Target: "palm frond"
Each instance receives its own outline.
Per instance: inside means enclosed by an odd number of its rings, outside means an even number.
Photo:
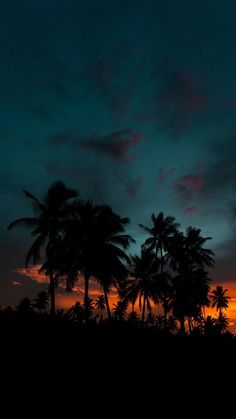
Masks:
[[[41,248],[45,242],[46,238],[42,233],[34,242],[31,247],[27,254],[25,263],[26,269],[28,266],[31,259],[34,265],[40,260],[40,252]]]
[[[24,218],[18,219],[11,223],[7,228],[8,232],[9,231],[15,227],[17,226],[22,227],[28,226],[26,227],[32,227],[34,228],[38,226],[38,220],[37,218],[33,218],[28,217]]]

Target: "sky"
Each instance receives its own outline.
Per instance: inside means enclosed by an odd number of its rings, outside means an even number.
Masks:
[[[120,214],[131,218],[130,233],[138,240],[134,252],[145,238],[137,224],[149,225],[151,212],[175,216],[184,230],[189,224],[201,228],[203,236],[212,236],[210,246],[216,254],[216,265],[211,277],[217,283],[225,283],[236,298],[236,266],[235,259],[236,237],[236,169],[235,165],[236,147],[236,57],[235,50],[236,30],[235,19],[236,5],[234,0],[168,0],[164,1],[152,0],[85,0],[0,0],[0,47],[1,55],[0,78],[0,196],[0,305],[13,304],[24,296],[33,296],[46,284],[40,284],[31,277],[22,274],[25,254],[30,243],[30,236],[25,230],[6,232],[7,225],[14,219],[31,214],[30,208],[22,193],[25,188],[40,197],[52,182],[59,179],[78,190],[82,198],[108,203]]]

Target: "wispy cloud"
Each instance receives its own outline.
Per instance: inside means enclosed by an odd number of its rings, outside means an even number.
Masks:
[[[99,137],[95,135],[91,136],[87,141],[83,143],[83,147],[90,151],[104,156],[111,157],[115,160],[121,162],[129,161],[134,158],[135,158],[135,154],[130,151],[144,139],[143,135],[135,132],[130,129],[122,129],[122,130],[114,132],[105,136]]]

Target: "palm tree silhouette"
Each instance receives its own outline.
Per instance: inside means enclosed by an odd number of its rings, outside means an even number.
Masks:
[[[168,257],[171,266],[173,270],[181,272],[188,270],[191,270],[195,268],[214,267],[214,254],[211,250],[204,247],[205,242],[211,239],[211,237],[207,237],[205,238],[201,236],[201,230],[192,227],[188,227],[185,235],[181,232],[176,232],[173,236],[168,243]]]
[[[19,313],[26,315],[32,312],[32,304],[31,300],[27,297],[21,299],[19,303],[16,308]]]
[[[151,218],[153,225],[152,227],[147,227],[141,224],[140,223],[140,227],[151,236],[145,240],[143,247],[155,252],[156,256],[160,257],[160,266],[161,274],[163,273],[165,264],[167,260],[167,255],[169,246],[169,242],[171,238],[175,235],[179,228],[179,224],[175,222],[175,218],[170,216],[165,217],[162,211],[158,215],[152,214]],[[164,320],[165,328],[167,324],[167,301],[169,288],[169,284],[165,284],[164,277],[162,280],[163,288],[162,292],[163,298]]]
[[[207,316],[205,320],[204,319],[203,327],[203,331],[204,335],[209,337],[213,336],[217,334],[216,321],[212,316]]]
[[[127,272],[124,266],[124,262],[128,263],[129,259],[125,252],[133,240],[129,235],[124,234],[125,228],[129,222],[129,218],[122,218],[118,215],[114,213],[110,207],[106,205],[96,205],[91,201],[87,201],[74,207],[76,218],[71,225],[73,226],[67,239],[70,257],[74,272],[80,271],[84,274],[85,288],[84,296],[85,312],[88,321],[88,301],[89,283],[91,276],[99,282],[103,289],[107,308],[108,318],[112,318],[109,305],[108,294],[112,286],[117,286],[118,283],[124,282]]]
[[[160,262],[157,258],[154,252],[143,248],[141,250],[141,256],[131,256],[131,264],[132,268],[131,272],[132,278],[128,280],[126,288],[122,292],[124,300],[130,302],[134,305],[138,299],[139,301],[139,308],[142,313],[141,318],[142,324],[144,324],[146,309],[151,312],[151,301],[153,301],[156,305],[159,301],[158,295],[159,293],[158,284],[158,280],[162,274],[158,273],[159,272]]]
[[[85,317],[85,311],[83,306],[78,300],[69,310],[73,320],[79,323],[82,323]]]
[[[219,315],[216,321],[217,328],[219,329],[220,334],[222,334],[226,332],[229,326],[229,319],[225,314],[220,311],[219,314]]]
[[[88,297],[87,304],[87,311],[86,313],[85,304],[85,299],[84,301],[83,307],[84,309],[86,322],[88,320],[86,319],[91,320],[92,314],[94,310],[95,306],[94,308],[94,301],[93,299]]]
[[[100,321],[103,321],[103,313],[106,309],[106,302],[104,296],[105,295],[99,295],[97,299],[94,301],[94,305],[95,309],[99,312],[100,316]]]
[[[137,312],[133,310],[129,313],[127,320],[132,326],[138,326],[140,322],[140,318]]]
[[[54,267],[53,263],[55,256],[55,246],[61,235],[63,230],[63,222],[69,210],[67,205],[69,199],[74,198],[78,195],[75,190],[67,188],[62,182],[58,181],[58,182],[53,183],[41,201],[30,192],[25,190],[24,193],[26,198],[30,200],[35,217],[27,217],[19,219],[13,222],[8,227],[8,231],[15,227],[23,225],[31,229],[31,235],[36,237],[27,254],[25,264],[27,268],[31,260],[35,265],[40,259],[41,248],[44,248],[48,265],[47,275],[49,273],[50,283],[49,287],[51,306],[51,314],[55,316],[55,288]]]
[[[47,292],[46,291],[42,291],[38,293],[36,299],[35,297],[33,307],[37,309],[40,312],[45,311],[47,308],[49,304],[49,297]]]
[[[179,319],[181,327],[181,333],[185,334],[185,318],[188,317],[189,321],[189,328],[191,332],[191,318],[196,316],[200,309],[209,305],[209,300],[208,296],[210,279],[207,273],[204,269],[206,267],[212,267],[214,264],[214,254],[211,250],[204,247],[205,242],[211,238],[207,237],[205,238],[201,236],[201,230],[191,227],[186,230],[186,235],[178,231],[171,239],[169,243],[169,259],[171,268],[178,274],[173,280],[175,294],[173,312],[175,316]]]
[[[156,318],[155,314],[151,311],[150,311],[147,316],[146,318],[145,325],[149,327],[154,327],[156,324]]]
[[[228,307],[228,303],[230,299],[230,297],[226,295],[226,294],[228,290],[223,288],[222,286],[218,285],[212,292],[211,296],[212,300],[212,308],[216,307],[216,309],[222,316],[222,309],[227,309]]]
[[[115,305],[114,303],[114,307],[113,311],[115,319],[119,321],[124,321],[127,315],[128,302],[127,304],[127,302],[123,300],[119,300]]]

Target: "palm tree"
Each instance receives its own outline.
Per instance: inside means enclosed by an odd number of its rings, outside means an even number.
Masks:
[[[179,228],[179,224],[175,222],[175,218],[170,216],[165,217],[162,211],[158,215],[152,214],[151,218],[153,225],[152,227],[147,227],[141,224],[139,225],[144,231],[150,235],[146,240],[143,246],[145,248],[155,252],[156,256],[160,258],[160,268],[161,274],[163,273],[165,264],[167,260],[167,255],[169,246],[169,242],[171,238],[175,235]],[[163,300],[164,318],[165,328],[167,323],[167,304],[168,292],[169,288],[167,284],[162,279],[163,287]]]
[[[22,218],[11,223],[8,227],[8,231],[17,226],[25,226],[31,229],[31,235],[36,237],[27,254],[25,264],[27,268],[31,260],[34,265],[41,259],[41,250],[44,249],[46,258],[48,262],[46,273],[49,275],[50,281],[49,287],[51,307],[51,314],[55,316],[55,283],[54,272],[55,246],[63,233],[63,223],[69,211],[68,202],[71,198],[75,198],[78,194],[75,190],[67,188],[62,182],[58,181],[58,182],[53,183],[46,193],[42,200],[40,200],[30,192],[24,191],[26,198],[30,200],[35,216]]]
[[[169,259],[171,268],[178,274],[173,280],[174,290],[175,294],[173,312],[180,322],[181,326],[181,333],[185,334],[185,320],[187,316],[189,320],[189,327],[191,332],[191,318],[195,317],[202,308],[209,305],[209,300],[208,296],[210,279],[207,273],[204,269],[206,267],[210,267],[214,266],[213,253],[211,250],[204,247],[205,242],[211,238],[207,237],[202,237],[200,229],[189,227],[186,232],[186,235],[178,231],[171,239],[169,243]]]
[[[119,321],[124,321],[127,315],[128,302],[127,304],[127,302],[123,300],[119,300],[115,305],[114,303],[114,307],[113,311],[115,319]]]
[[[220,333],[222,334],[226,332],[229,326],[229,319],[225,314],[220,311],[219,314],[217,321],[216,319],[216,324],[218,328]]]
[[[144,324],[146,308],[151,312],[151,301],[153,301],[156,305],[159,301],[158,294],[159,294],[158,285],[158,280],[161,274],[158,273],[160,265],[160,261],[157,258],[154,252],[146,249],[142,248],[141,252],[141,256],[131,256],[131,263],[132,269],[131,273],[132,277],[128,282],[126,288],[122,292],[123,297],[124,301],[131,302],[133,306],[139,299],[139,307],[142,314],[141,316],[142,324]]]
[[[129,314],[127,320],[132,326],[138,326],[140,321],[140,319],[138,313],[136,311],[132,310]]]
[[[30,314],[28,313],[32,312],[32,304],[31,300],[27,297],[26,297],[21,300],[20,301],[17,307],[17,311],[22,314]]]
[[[189,262],[192,264],[192,268],[195,267],[201,268],[208,267],[214,267],[214,258],[213,260],[214,255],[213,251],[204,247],[205,242],[212,239],[209,237],[205,237],[201,236],[201,229],[196,228],[192,227],[188,227],[186,232],[185,239],[185,244],[184,248]]]
[[[167,331],[172,334],[175,334],[176,333],[178,329],[177,325],[177,321],[175,317],[173,316],[169,316],[167,322]]]
[[[216,321],[212,316],[207,316],[207,317],[204,321],[203,327],[203,331],[205,336],[209,336],[209,337],[213,336],[217,334]]]
[[[180,272],[189,271],[195,268],[214,267],[214,254],[211,250],[204,247],[205,242],[211,239],[211,237],[201,237],[201,230],[192,227],[188,227],[185,235],[181,232],[176,232],[171,238],[168,243],[168,257],[172,270]]]
[[[218,285],[212,292],[211,296],[212,300],[212,308],[216,307],[216,310],[219,311],[219,314],[222,315],[222,309],[226,309],[228,308],[228,304],[230,297],[226,295],[226,294],[228,290],[223,288],[222,286]]]
[[[41,312],[46,310],[49,304],[49,297],[47,292],[46,291],[42,291],[38,293],[36,298],[34,300],[34,305],[33,303],[34,308],[35,308]]]
[[[154,327],[156,322],[156,317],[155,315],[151,310],[148,314],[145,322],[146,326],[150,327]]]
[[[108,294],[112,286],[118,286],[125,281],[127,272],[124,266],[124,262],[128,263],[129,259],[125,252],[133,240],[129,235],[124,234],[125,228],[129,221],[129,218],[122,218],[118,215],[107,205],[95,205],[91,200],[73,207],[77,218],[73,221],[71,230],[67,240],[71,262],[75,273],[79,270],[83,273],[85,284],[84,300],[86,317],[88,321],[88,302],[89,282],[91,277],[95,278],[103,288],[107,311],[109,320],[111,317],[111,313],[109,305]]]
[[[84,302],[83,306],[85,315],[86,323],[89,320],[91,320],[93,312],[95,307],[94,306],[94,301],[93,299],[88,297],[87,304],[87,311],[86,313],[85,303],[85,299]],[[99,316],[95,316],[95,320],[97,317]]]
[[[95,309],[100,313],[100,321],[104,320],[103,319],[103,313],[106,309],[106,302],[104,296],[105,295],[99,295],[97,299],[95,300],[94,305]]]
[[[176,232],[179,226],[179,224],[175,222],[175,218],[170,216],[165,217],[162,211],[158,215],[152,214],[151,219],[153,223],[153,227],[148,227],[141,224],[139,225],[144,231],[150,235],[150,236],[144,243],[143,247],[155,252],[156,256],[160,256],[161,261],[161,265],[164,265],[164,253],[168,248],[168,244],[169,240]]]
[[[85,314],[83,305],[79,302],[77,301],[71,308],[70,310],[69,310],[73,320],[79,323],[82,323],[85,317]]]

